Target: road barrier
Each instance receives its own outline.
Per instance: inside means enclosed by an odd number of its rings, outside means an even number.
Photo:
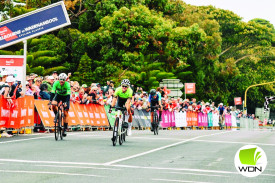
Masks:
[[[0,127],[11,128],[13,129],[17,129],[25,127],[33,127],[34,125],[34,98],[30,96],[25,96],[25,97],[12,100],[12,101],[11,105],[6,99],[0,99],[1,112],[0,119]]]

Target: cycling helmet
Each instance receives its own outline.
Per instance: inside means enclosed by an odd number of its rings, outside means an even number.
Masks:
[[[68,76],[64,73],[61,73],[59,76],[59,80],[64,81],[66,81],[67,77]]]
[[[156,94],[156,90],[155,89],[151,89],[150,92],[151,96],[154,96]]]
[[[128,79],[124,79],[123,81],[122,79],[121,85],[126,85],[130,86],[130,81]]]

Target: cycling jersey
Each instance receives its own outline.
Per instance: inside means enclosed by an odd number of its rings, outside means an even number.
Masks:
[[[123,107],[124,104],[125,106],[126,101],[130,98],[131,100],[133,93],[133,91],[129,86],[125,93],[122,91],[122,87],[118,87],[115,92],[114,95],[114,97],[118,97],[118,100],[116,105],[119,107]]]
[[[70,84],[69,82],[65,82],[64,85],[61,86],[60,81],[58,81],[58,80],[54,82],[51,93],[53,93],[57,92],[57,94],[62,96],[66,96],[71,94],[71,89]]]
[[[115,91],[114,95],[115,97],[118,96],[120,98],[126,99],[131,98],[133,94],[133,91],[129,86],[126,92],[124,93],[122,89],[122,87],[118,87]]]

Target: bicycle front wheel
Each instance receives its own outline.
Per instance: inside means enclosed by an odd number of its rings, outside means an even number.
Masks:
[[[63,127],[62,129],[64,119],[61,113],[61,110],[59,114],[59,120],[60,118],[59,123],[59,131],[60,139],[63,140],[63,136],[62,131],[63,133]]]
[[[154,123],[153,121],[154,127],[154,135],[158,135],[158,116],[156,112],[154,114]]]
[[[54,119],[55,127],[55,140],[57,141],[59,137],[59,131],[60,133],[59,128],[59,117],[58,113],[56,113],[55,120]]]
[[[113,131],[113,139],[112,137],[113,146],[115,146],[117,141],[118,133],[119,122],[119,118],[117,117],[114,124]]]

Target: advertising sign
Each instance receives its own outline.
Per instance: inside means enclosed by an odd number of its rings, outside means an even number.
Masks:
[[[23,81],[23,70],[24,56],[8,55],[0,55],[0,72],[4,72],[3,71],[7,72],[8,75],[13,75],[15,79],[15,81]]]
[[[196,93],[195,88],[195,83],[185,83],[185,93],[188,94],[195,94]]]
[[[242,105],[242,101],[241,97],[236,97],[235,99],[234,97],[234,101],[235,105]]]
[[[8,20],[0,23],[0,49],[17,43],[49,32],[63,27],[71,24],[63,1],[59,2],[39,9]]]

